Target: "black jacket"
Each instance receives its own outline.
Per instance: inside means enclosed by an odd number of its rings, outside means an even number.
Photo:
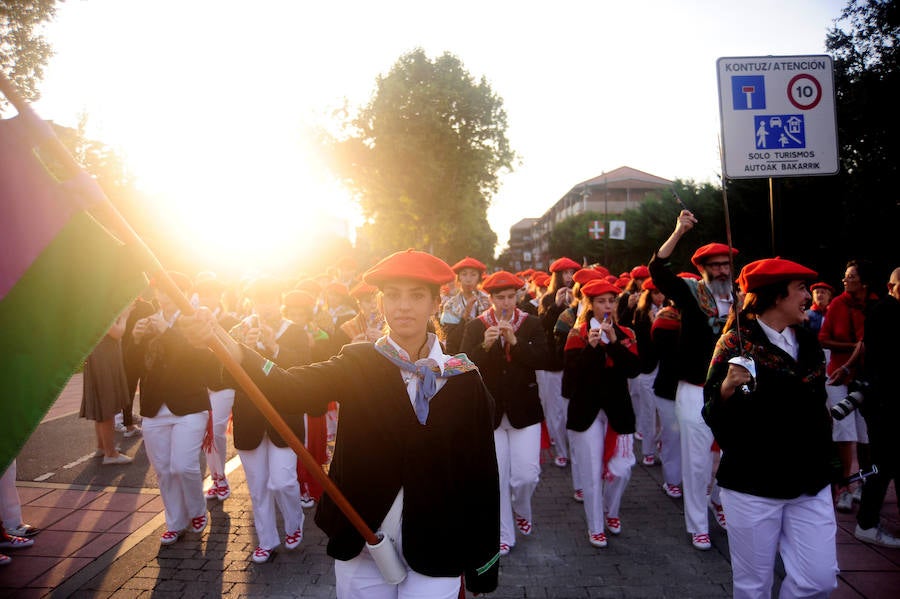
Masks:
[[[489,592],[496,588],[499,567],[496,558],[499,545],[499,482],[494,444],[492,402],[477,370],[451,377],[431,400],[429,416],[424,427],[417,420],[399,369],[376,351],[371,343],[357,343],[345,346],[339,355],[328,361],[288,370],[273,368],[267,376],[263,370],[265,359],[244,347],[244,368],[279,411],[294,413],[322,411],[332,399],[340,402],[340,422],[329,476],[372,530],[377,530],[402,486],[404,493],[402,520],[403,555],[412,570],[435,578],[465,575],[466,587],[473,592]],[[319,506],[314,520],[329,537],[327,553],[338,560],[351,560],[363,550],[364,539],[326,494]]]
[[[220,366],[214,355],[206,348],[197,348],[189,344],[180,333],[177,322],[175,326],[156,336],[145,335],[139,343],[133,343],[129,349],[130,359],[140,365],[140,414],[144,417],[155,417],[164,403],[173,414],[181,416],[210,410],[209,388],[220,388]]]
[[[495,402],[494,421],[495,430],[500,424],[503,414],[507,415],[511,425],[518,429],[539,423],[544,419],[534,370],[545,369],[549,356],[545,333],[538,318],[528,315],[516,332],[517,343],[510,350],[511,361],[506,361],[505,349],[498,339],[487,352],[482,346],[486,327],[482,321],[476,318],[467,323],[462,343],[462,350],[478,367],[483,379]]]
[[[262,441],[265,433],[276,447],[286,447],[287,444],[239,386],[235,391],[235,400],[233,406],[233,439],[235,448],[241,450],[252,450],[257,448]],[[266,356],[284,369],[310,363],[310,350],[308,336],[304,328],[296,324],[290,324],[278,340],[279,350],[277,357]],[[300,441],[304,440],[305,434],[303,414],[286,414],[281,415]]]
[[[703,385],[705,380],[713,350],[720,333],[718,328],[709,324],[710,317],[701,310],[687,283],[672,272],[668,264],[654,254],[648,266],[654,283],[660,291],[675,304],[681,314],[681,332],[678,338],[677,367],[679,379],[695,385]]]
[[[756,320],[742,319],[743,353],[737,346],[737,333],[732,330],[723,335],[717,345],[704,390],[705,404],[702,413],[723,452],[716,478],[721,487],[767,498],[788,499],[804,495],[814,495],[831,482],[834,472],[830,417],[826,404],[824,355],[814,333],[800,327],[794,327],[799,348],[796,361],[770,341]],[[746,352],[748,347],[757,369],[755,389],[748,395],[736,393],[726,400],[721,397],[720,388],[728,369],[728,359]]]
[[[587,430],[595,420],[600,409],[606,412],[610,425],[617,433],[626,434],[635,432],[635,417],[626,379],[639,375],[639,359],[636,351],[631,351],[634,344],[633,333],[616,326],[616,341],[606,345],[598,344],[595,348],[585,342],[572,342],[573,332],[566,347],[562,386],[562,396],[569,398],[567,417],[567,429],[579,432]],[[585,315],[586,320],[590,323],[591,313]]]

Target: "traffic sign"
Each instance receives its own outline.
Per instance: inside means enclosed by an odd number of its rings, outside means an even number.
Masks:
[[[729,178],[787,177],[837,174],[839,168],[832,58],[826,55],[804,56],[724,57],[717,60],[724,175]]]
[[[808,110],[813,108],[820,102],[822,95],[822,88],[819,82],[814,76],[807,74],[803,74],[795,76],[791,79],[788,85],[788,97],[791,103],[800,110]]]

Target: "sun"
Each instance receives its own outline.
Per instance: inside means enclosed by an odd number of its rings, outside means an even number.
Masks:
[[[154,203],[153,210],[164,219],[167,233],[183,247],[189,247],[195,262],[203,263],[203,270],[236,273],[271,273],[296,260],[298,253],[312,253],[311,239],[325,231],[350,238],[360,219],[357,207],[346,190],[337,183],[315,155],[311,142],[303,138],[301,129],[288,126],[230,126],[223,129],[222,121],[201,119],[175,123],[179,115],[171,114],[162,120],[167,131],[152,126],[134,133],[125,150],[127,160],[141,189]]]

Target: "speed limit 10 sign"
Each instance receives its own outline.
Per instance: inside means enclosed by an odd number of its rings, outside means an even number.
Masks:
[[[717,64],[723,151],[723,166],[725,177],[732,178],[784,177],[835,174],[839,169],[832,58],[826,55],[718,58]]]

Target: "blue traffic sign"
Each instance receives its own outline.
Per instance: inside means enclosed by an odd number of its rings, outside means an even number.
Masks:
[[[764,76],[732,76],[732,88],[733,110],[761,110],[766,108],[765,86]]]
[[[754,132],[757,149],[794,149],[806,147],[804,115],[754,115]]]

